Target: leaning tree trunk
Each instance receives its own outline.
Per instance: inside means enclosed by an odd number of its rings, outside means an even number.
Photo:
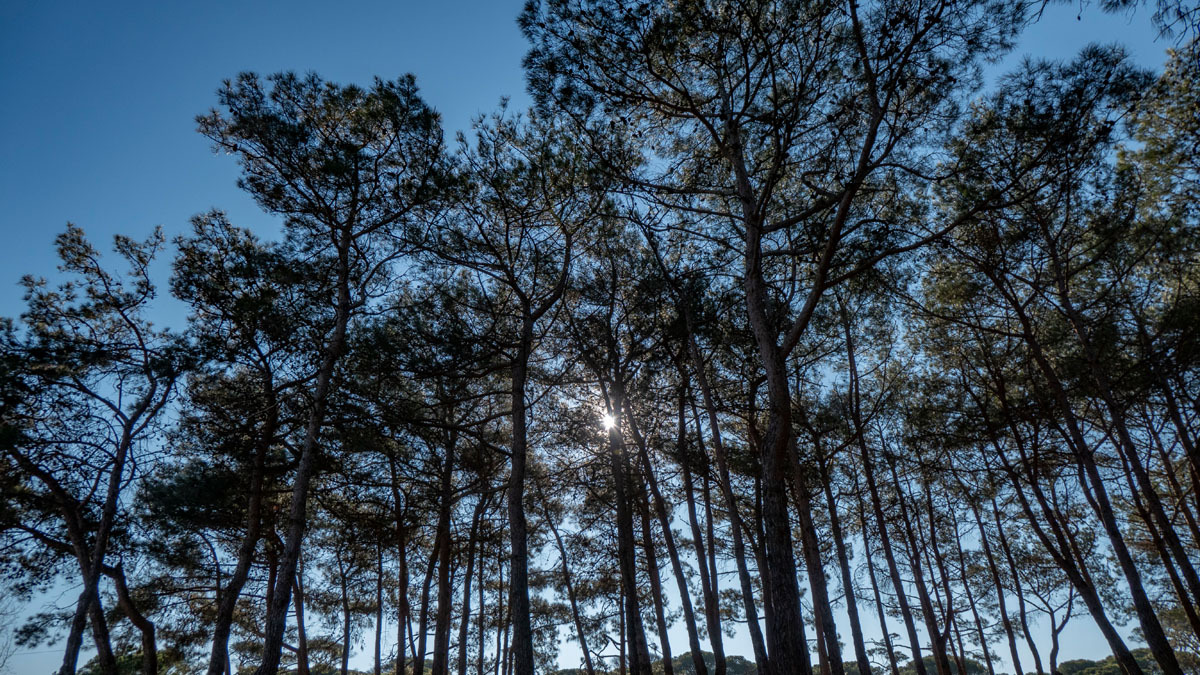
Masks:
[[[106,572],[114,582],[117,593],[118,604],[122,611],[141,634],[142,658],[142,675],[158,675],[158,661],[155,625],[137,608],[129,591],[123,567],[119,565]]]
[[[609,453],[610,467],[614,484],[618,540],[618,556],[621,582],[625,595],[625,608],[623,614],[628,635],[630,671],[632,675],[651,675],[651,664],[641,616],[635,561],[635,546],[628,480],[628,465],[623,441],[620,434],[619,426],[614,426],[609,432]],[[616,399],[613,408],[613,417],[619,420],[622,413],[624,398],[619,383],[614,383]]]
[[[1065,440],[1071,447],[1081,471],[1080,482],[1090,482],[1093,508],[1103,527],[1126,581],[1143,636],[1152,653],[1166,675],[1182,675],[1182,671],[1146,591],[1141,575],[1122,533],[1104,483],[1096,464],[1092,449],[1084,436],[1066,390],[1037,337],[1025,305],[1009,293],[992,271],[987,273],[1008,302],[1020,324],[1023,339],[1035,364],[1042,375],[1065,426]],[[1080,485],[1086,492],[1088,486]]]
[[[829,511],[831,532],[841,573],[841,578],[846,600],[847,612],[850,623],[858,671],[862,675],[868,675],[872,672],[867,653],[858,611],[853,581],[846,544],[843,535],[832,488],[832,479],[826,459],[822,456],[818,458],[821,470],[825,496]]]
[[[997,596],[997,601],[1002,623],[1008,640],[1010,652],[1016,673],[1023,673],[1018,652],[1015,632],[1007,609],[1004,588],[987,533],[982,521],[977,504],[972,500],[968,500],[979,531],[979,537]]]
[[[707,669],[700,646],[694,611],[691,600],[691,592],[684,573],[677,545],[670,527],[670,515],[661,494],[653,467],[650,463],[645,439],[640,434],[635,419],[630,412],[626,416],[639,451],[639,456],[650,494],[653,499],[656,515],[660,525],[664,532],[664,540],[680,596],[686,629],[688,633],[691,656],[697,675],[707,675]],[[677,441],[681,448],[684,441],[684,431],[680,429],[680,435]]]
[[[466,675],[467,668],[468,636],[471,614],[471,595],[479,525],[486,510],[491,496],[485,492],[478,500],[473,512],[466,553],[466,567],[463,579],[463,590],[461,616],[458,638],[459,645],[457,671],[457,675]],[[483,606],[481,601],[480,608],[481,624]],[[484,647],[481,642],[480,649]]]
[[[867,520],[861,492],[856,477],[855,482],[855,491],[857,496],[858,516],[859,524],[862,535],[865,561],[872,590],[877,614],[882,632],[891,675],[899,675],[899,670],[893,646],[876,574],[874,560],[871,550]]]
[[[656,552],[650,521],[648,501],[644,494],[637,501],[639,506],[643,548],[650,585],[651,596],[658,630],[664,675],[674,675],[674,671],[668,633],[668,627],[665,616],[661,581]]]
[[[279,667],[293,585],[307,522],[307,501],[310,485],[316,466],[317,444],[323,426],[335,368],[344,350],[351,308],[349,255],[352,241],[351,227],[347,224],[341,226],[337,244],[337,289],[336,314],[332,333],[325,347],[316,379],[316,383],[297,466],[288,517],[287,535],[266,623],[266,632],[263,648],[263,660],[255,675],[276,675]]]
[[[889,534],[877,483],[875,479],[871,454],[866,442],[864,427],[861,414],[859,384],[853,347],[848,343],[848,362],[850,370],[852,397],[851,415],[862,462],[862,472],[866,480],[876,527],[880,538],[880,547],[884,553],[890,579],[900,607],[900,613],[908,634],[913,655],[913,662],[917,675],[927,675],[912,612],[895,557]]]
[[[714,401],[705,369],[704,361],[694,335],[691,314],[684,305],[684,314],[688,329],[688,349],[700,388],[717,466],[720,486],[729,516],[735,562],[737,567],[743,605],[756,663],[766,670],[769,665],[769,658],[760,626],[754,599],[753,587],[747,563],[743,528],[732,486],[729,468]],[[703,427],[693,405],[693,415],[699,440],[703,438]]]
[[[558,529],[547,513],[547,524],[554,538],[562,563],[563,580],[566,588],[571,609],[572,619],[581,650],[583,654],[586,675],[595,675],[591,654],[587,641],[578,604],[577,595],[570,570],[565,546]],[[459,675],[465,675],[461,671]]]
[[[238,556],[234,571],[220,597],[217,614],[214,623],[211,652],[207,675],[224,675],[228,665],[228,643],[237,603],[254,561],[254,553],[261,536],[263,489],[267,453],[274,440],[278,424],[278,406],[275,401],[273,386],[268,378],[268,393],[267,418],[256,444],[250,484],[246,520],[247,528],[238,550]]]

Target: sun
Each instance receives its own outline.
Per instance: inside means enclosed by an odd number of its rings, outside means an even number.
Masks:
[[[616,421],[614,417],[610,414],[603,414],[601,421],[602,425],[605,430],[610,430],[615,427]]]

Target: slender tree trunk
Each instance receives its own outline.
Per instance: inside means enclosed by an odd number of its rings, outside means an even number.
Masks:
[[[407,558],[407,531],[398,522],[397,527],[399,531],[398,554],[398,584],[397,593],[398,607],[397,648],[396,665],[397,675],[404,675],[407,668],[406,664],[407,644],[413,640],[410,629],[406,641],[406,628],[410,627],[411,617],[411,610],[409,600],[409,574]]]
[[[305,605],[303,560],[301,559],[297,574],[294,583],[294,588],[296,603],[297,643],[297,671],[299,675],[309,675],[308,647],[305,623]]]
[[[341,604],[343,623],[343,630],[341,650],[341,675],[348,675],[349,669],[348,665],[351,648],[351,609],[348,588],[348,575],[350,571],[343,566],[343,561],[341,557],[341,550],[337,551],[338,559]]]
[[[969,505],[978,528],[979,537],[987,564],[997,596],[997,603],[1003,627],[1005,631],[1016,675],[1024,675],[1020,660],[1015,633],[1007,608],[1004,587],[987,532],[983,524],[977,503],[973,499],[966,500]]]
[[[636,420],[632,414],[627,414],[631,432],[639,449],[639,455],[650,493],[653,499],[656,513],[661,528],[664,532],[664,541],[677,585],[683,610],[685,625],[688,632],[691,656],[697,675],[707,675],[707,669],[700,646],[699,637],[687,579],[684,573],[677,545],[670,527],[670,516],[659,488],[653,467],[650,463],[646,442],[637,427]],[[686,431],[681,428],[677,440],[678,448],[682,453],[686,440]]]
[[[1075,595],[1073,587],[1069,594],[1062,621],[1057,623],[1055,621],[1053,615],[1051,615],[1051,623],[1052,629],[1051,634],[1052,642],[1052,646],[1049,658],[1050,664],[1050,668],[1052,675],[1059,675],[1058,664],[1058,658],[1060,647],[1060,636],[1071,617]]]
[[[449,675],[449,640],[452,604],[453,579],[450,568],[452,539],[451,534],[451,515],[453,496],[453,478],[455,446],[457,442],[457,433],[451,432],[448,439],[441,477],[441,499],[439,510],[437,530],[438,582],[437,611],[434,630],[434,650],[432,664],[432,675]]]
[[[404,631],[412,620],[412,610],[408,603],[408,528],[404,526],[403,513],[396,513],[396,564],[397,568],[396,599],[396,675],[403,675],[407,668],[407,644],[413,639],[410,631],[407,639]],[[396,509],[400,508],[400,502],[396,502]]]
[[[989,439],[1013,486],[1013,491],[1025,514],[1030,528],[1079,593],[1094,621],[1108,643],[1118,664],[1127,675],[1139,675],[1143,672],[1122,638],[1108,618],[1096,589],[1090,580],[1085,567],[1077,565],[1072,546],[1059,522],[1059,518],[1051,507],[1036,480],[1036,474],[1031,474],[1033,481],[1028,483],[1028,491],[1037,502],[1051,533],[1047,533],[1038,522],[1025,490],[1019,479],[1019,473],[1009,460],[1001,444],[996,430],[988,426]],[[1022,463],[1029,467],[1029,459],[1009,413],[1005,398],[1000,395],[1000,401],[1007,417],[1006,422],[1013,433],[1012,438],[1020,454]],[[982,415],[984,410],[982,402],[972,395]],[[998,512],[993,502],[994,513]]]
[[[417,640],[413,666],[415,673],[424,673],[426,669],[426,652],[429,623],[429,616],[430,598],[433,576],[438,567],[437,562],[440,551],[436,545],[429,558],[422,586],[421,601],[418,618]]]
[[[721,647],[718,655],[715,651],[716,665],[715,670],[722,675],[727,672],[727,661],[724,648],[724,640],[720,609],[720,575],[716,557],[717,543],[715,536],[714,512],[708,472],[702,472],[701,481],[705,512],[706,535],[708,559],[707,569],[709,573],[710,588],[713,598],[714,619],[711,623],[711,629],[716,631],[715,639],[710,635],[711,639]],[[703,443],[699,446],[703,452]]]
[[[927,631],[932,642],[931,650],[939,675],[952,675],[946,649],[948,632],[944,633],[939,629],[936,616],[920,560],[921,546],[916,536],[908,510],[905,490],[899,477],[894,459],[888,458],[888,464],[895,489],[900,512],[900,519],[905,535],[906,546],[914,583]]]
[[[497,617],[496,624],[496,655],[493,673],[499,675],[500,669],[506,658],[508,629],[509,625],[508,618],[510,607],[505,601],[504,567],[503,563],[498,563]]]
[[[1168,548],[1159,527],[1150,514],[1143,495],[1139,494],[1130,474],[1129,460],[1123,455],[1121,460],[1134,507],[1143,521],[1144,526],[1155,548],[1178,602],[1195,634],[1200,638],[1200,615],[1197,614],[1193,598],[1188,591],[1178,569],[1168,553]]]
[[[830,527],[841,574],[841,578],[846,600],[847,610],[859,675],[870,675],[871,669],[867,653],[857,606],[857,602],[845,539],[842,530],[832,486],[832,477],[829,470],[827,461],[822,454],[818,459],[822,475],[822,481],[830,519]],[[820,444],[816,441],[815,446],[821,454]]]
[[[562,563],[563,579],[567,592],[572,614],[572,619],[581,650],[583,654],[586,675],[595,675],[591,654],[588,644],[579,609],[576,592],[569,566],[566,549],[554,519],[547,513],[547,523],[554,538]]]
[[[1163,474],[1167,481],[1174,500],[1177,511],[1183,516],[1194,543],[1200,546],[1200,526],[1193,511],[1194,504],[1200,497],[1200,490],[1196,490],[1196,484],[1192,483],[1195,497],[1187,492],[1179,481],[1176,473],[1177,469],[1157,429],[1151,431],[1154,445],[1158,451],[1160,460],[1163,465]],[[1200,636],[1200,627],[1193,626],[1197,631],[1197,635]],[[1186,440],[1180,437],[1180,443],[1186,445]],[[1146,426],[1150,425],[1148,413]]]
[[[513,661],[510,646],[510,631],[512,624],[512,605],[505,605],[505,615],[503,623],[502,644],[502,671],[503,675],[512,675],[512,671]]]
[[[395,675],[406,675],[406,628],[409,624],[411,611],[409,604],[409,575],[407,557],[407,547],[406,504],[402,501],[399,489],[399,481],[395,458],[389,455],[389,469],[393,502],[393,513],[397,550],[398,577],[397,582],[397,634]]]
[[[457,675],[466,675],[467,668],[468,636],[471,614],[471,595],[479,524],[490,500],[490,495],[485,493],[479,497],[474,510],[467,544],[466,557],[466,567],[463,579],[463,590],[461,616],[458,638],[458,654]],[[482,616],[483,605],[481,599],[480,610]],[[480,651],[483,648],[481,642]]]
[[[901,579],[888,532],[886,520],[877,484],[874,477],[874,469],[870,451],[867,445],[861,409],[861,387],[857,369],[854,344],[851,333],[847,329],[846,334],[847,361],[850,377],[851,405],[851,419],[854,425],[854,433],[858,446],[862,463],[862,472],[866,479],[876,526],[880,537],[880,547],[884,553],[891,581],[900,607],[902,619],[907,631],[913,656],[913,665],[918,675],[927,675],[921,651],[919,637],[917,633],[907,595]],[[843,310],[843,320],[848,326],[848,321]]]
[[[486,631],[485,610],[485,577],[486,545],[481,547],[479,558],[479,577],[478,590],[479,616],[477,629],[478,647],[478,657],[476,675],[484,675],[485,669]],[[501,598],[498,594],[498,600],[502,602]]]
[[[59,675],[75,675],[79,651],[82,646],[83,636],[87,626],[87,618],[90,607],[90,594],[89,585],[85,584],[85,589],[78,598],[71,625],[65,645],[64,660],[58,671]]]
[[[619,564],[622,586],[625,590],[625,618],[630,646],[630,663],[632,675],[651,675],[650,657],[641,618],[635,560],[635,548],[628,482],[628,463],[619,424],[609,430],[610,464],[615,490]],[[620,420],[623,414],[624,400],[621,382],[614,382],[615,401],[613,407],[613,417]]]
[[[147,617],[138,610],[128,589],[123,567],[119,564],[109,576],[113,579],[117,594],[118,604],[125,615],[141,634],[142,660],[142,675],[158,675],[158,662],[155,626]]]
[[[901,610],[901,616],[907,631],[913,656],[913,665],[918,675],[927,675],[921,651],[920,642],[913,618],[914,614],[910,606],[895,558],[877,485],[873,475],[874,469],[861,431],[859,431],[860,447],[863,464],[863,472],[866,478],[877,528],[880,538],[880,547],[884,553],[893,587]]]
[[[950,575],[946,565],[946,558],[943,554],[939,542],[937,523],[937,515],[934,510],[934,503],[932,491],[929,483],[925,483],[924,490],[926,506],[926,514],[929,520],[929,542],[924,548],[927,556],[933,559],[933,565],[927,564],[928,569],[932,570],[935,564],[942,583],[942,588],[945,598],[945,604],[939,603],[944,618],[946,637],[953,630],[959,647],[954,655],[958,669],[958,673],[966,673],[964,662],[965,657],[961,643],[961,635],[953,600],[955,596],[951,589]]]
[[[382,644],[384,607],[383,606],[383,583],[384,569],[382,544],[377,546],[376,585],[376,602],[375,606],[376,612],[374,624],[374,658],[373,669],[374,675],[382,675]],[[402,643],[398,643],[398,651],[402,647]]]
[[[88,550],[86,541],[79,541],[75,547],[84,587],[80,596],[59,675],[74,675],[79,651],[82,645],[83,617],[89,616],[99,664],[104,675],[116,675],[117,663],[111,648],[111,642],[99,595],[99,585],[110,536],[115,522],[125,467],[133,441],[133,426],[149,409],[157,387],[153,387],[142,398],[126,420],[114,453],[100,516]],[[50,488],[57,496],[66,519],[75,523],[72,529],[80,530],[81,524],[73,511],[74,501],[68,498],[55,482]],[[17,460],[28,469],[30,462],[17,453]],[[34,468],[31,472],[43,478],[45,473]],[[85,538],[81,531],[75,531],[76,538]]]
[[[760,669],[767,670],[770,662],[762,633],[754,600],[753,586],[747,563],[743,530],[731,481],[727,458],[717,416],[716,408],[709,384],[702,355],[695,339],[691,316],[685,305],[684,313],[688,329],[688,348],[701,392],[718,469],[719,483],[728,513],[733,544],[733,551],[742,593],[743,606],[756,663]],[[698,438],[703,439],[703,429],[696,410],[692,407]]]
[[[967,604],[971,612],[978,642],[983,654],[988,675],[996,675],[982,620],[976,605],[975,597],[967,573],[967,565],[966,556],[962,544],[961,532],[956,521],[954,525],[954,541],[959,564],[960,578],[967,600]],[[963,669],[960,673],[966,673]]]
[[[352,241],[352,230],[348,223],[339,228],[337,248],[337,288],[336,315],[332,333],[325,347],[320,366],[317,373],[316,384],[296,471],[288,517],[287,533],[280,568],[267,618],[262,662],[255,675],[277,675],[296,570],[307,522],[307,501],[310,485],[316,466],[317,445],[323,426],[335,368],[344,350],[351,308],[349,255]]]
[[[627,661],[626,657],[627,651],[627,638],[625,600],[625,594],[624,587],[622,587],[620,598],[619,625],[619,644],[618,667],[619,675],[628,675]]]
[[[1184,420],[1175,396],[1170,386],[1165,382],[1160,385],[1166,402],[1169,416],[1176,431],[1176,435],[1184,449],[1192,484],[1192,488],[1195,498],[1200,498],[1200,456],[1194,431]],[[1198,541],[1200,541],[1200,534],[1195,534]]]
[[[1025,595],[1020,578],[1020,570],[1002,526],[998,506],[993,496],[991,503],[1001,549],[1009,566],[1010,574],[1014,584],[1014,590],[1018,600],[1018,615],[1023,634],[1033,658],[1037,674],[1044,675],[1044,670],[1040,654],[1029,627],[1027,607],[1024,599]]]
[[[689,522],[691,528],[705,606],[706,626],[714,656],[714,670],[717,675],[725,675],[727,664],[724,652],[719,613],[718,597],[713,586],[713,569],[706,560],[705,549],[696,511],[692,474],[688,466],[688,458],[684,457],[681,460],[682,477],[686,498]],[[693,654],[693,660],[703,663],[702,654]],[[696,673],[705,674],[708,669],[700,670],[698,665]],[[698,644],[692,648],[694,652],[698,648]],[[711,537],[708,545],[713,546]],[[683,421],[681,408],[680,422]]]
[[[1159,553],[1166,565],[1173,559],[1192,596],[1191,602],[1200,602],[1200,578],[1172,523],[1167,515],[1157,491],[1140,458],[1137,447],[1129,431],[1124,408],[1117,401],[1112,382],[1092,339],[1091,331],[1073,303],[1068,282],[1068,272],[1054,242],[1046,233],[1050,244],[1051,262],[1062,308],[1082,348],[1089,367],[1087,371],[1096,386],[1099,397],[1108,413],[1111,425],[1116,433],[1115,447],[1126,462],[1127,469],[1133,474],[1134,495],[1140,490],[1144,499],[1143,506],[1148,513],[1147,524],[1158,523],[1160,540]],[[1157,635],[1147,635],[1147,641],[1160,664],[1164,658],[1169,662],[1162,665],[1169,672],[1180,667],[1164,638],[1159,646]]]
[[[829,675],[830,671],[829,663],[830,659],[826,647],[826,640],[821,618],[814,613],[814,619],[817,647],[818,661],[819,671],[821,675]]]
[[[533,341],[533,321],[529,306],[524,306],[520,338],[516,356],[511,366],[512,432],[510,479],[508,491],[508,514],[511,550],[509,606],[513,620],[513,655],[516,675],[534,675],[534,662],[531,614],[528,586],[528,535],[524,504],[524,498],[527,452],[527,407],[525,402],[528,361]]]
[[[268,381],[267,387],[270,393],[267,409],[267,418],[256,444],[247,509],[246,524],[247,529],[239,546],[235,569],[219,599],[217,616],[214,621],[211,655],[206,675],[222,675],[228,668],[228,643],[237,603],[253,563],[254,553],[261,536],[261,513],[267,451],[274,441],[278,425],[278,408],[274,395],[273,385]]]
[[[279,566],[278,548],[281,543],[276,533],[272,532],[272,539],[265,548],[264,554],[266,559],[268,577],[267,578],[265,603],[266,605],[266,612],[269,616],[271,606],[273,603]]]
[[[1182,675],[1182,670],[1167,639],[1146,591],[1136,564],[1121,532],[1091,449],[1082,432],[1066,391],[1036,336],[1024,305],[1001,288],[1021,325],[1024,340],[1036,365],[1041,372],[1066,426],[1066,439],[1092,488],[1094,510],[1102,524],[1127,583],[1143,635],[1151,651],[1166,675]]]
[[[97,649],[97,658],[103,675],[118,675],[118,664],[111,647],[111,638],[101,599],[97,593],[90,603],[89,616],[93,637],[93,641]]]
[[[657,557],[650,522],[648,501],[644,493],[637,501],[639,505],[643,549],[650,583],[651,596],[654,607],[656,621],[658,629],[664,675],[674,675],[673,663],[663,602],[663,594]]]
[[[856,476],[855,481],[855,491],[859,498],[857,499],[859,522],[863,540],[865,562],[872,589],[874,600],[886,651],[891,675],[899,675],[899,670],[879,586],[875,572],[874,560],[871,549],[866,515],[861,493]]]
[[[802,538],[802,551],[810,587],[819,646],[822,646],[822,671],[827,675],[844,675],[844,667],[828,590],[816,527],[812,517],[812,493],[807,481],[793,440],[792,456],[795,470],[795,483],[797,495],[797,512]]]

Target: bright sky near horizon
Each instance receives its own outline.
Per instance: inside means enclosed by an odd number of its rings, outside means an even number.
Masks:
[[[314,71],[331,81],[363,83],[413,72],[424,97],[442,116],[448,139],[508,95],[517,111],[528,104],[520,61],[527,47],[515,23],[521,0],[465,0],[319,3],[312,0],[241,2],[211,1],[67,2],[4,0],[0,5],[0,202],[0,316],[16,317],[22,310],[22,290],[17,284],[22,274],[53,276],[55,261],[51,242],[69,220],[79,225],[105,253],[115,232],[142,238],[160,223],[169,237],[187,233],[189,217],[215,207],[227,211],[232,221],[272,237],[278,225],[235,186],[238,168],[231,157],[214,155],[195,129],[194,117],[213,106],[220,81],[241,72]],[[1051,7],[999,68],[1007,69],[1023,55],[1068,59],[1090,41],[1125,44],[1139,64],[1158,68],[1169,43],[1155,39],[1148,8],[1117,16],[1101,14],[1093,0]],[[1065,639],[1063,658],[1098,658],[1108,651],[1085,615],[1075,620]],[[59,659],[56,652],[18,655],[9,666],[13,673],[50,673]],[[741,635],[726,647],[728,653],[750,655],[749,643]],[[574,666],[579,652],[574,644],[564,644],[563,666]],[[686,634],[679,625],[671,634],[678,652],[686,648]],[[169,311],[163,322],[180,327]]]

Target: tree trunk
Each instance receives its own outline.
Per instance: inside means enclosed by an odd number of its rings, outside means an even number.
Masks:
[[[479,524],[490,500],[490,495],[485,493],[480,496],[476,504],[472,517],[472,521],[467,544],[466,557],[466,568],[463,580],[463,589],[461,619],[458,638],[459,644],[457,671],[457,675],[466,675],[467,668],[468,636],[471,614],[471,597],[472,583],[476,554],[476,548]],[[483,604],[481,599],[480,610],[482,619]],[[482,642],[480,648],[481,652],[483,648]]]
[[[234,571],[220,597],[213,630],[212,646],[207,675],[224,675],[228,666],[228,643],[237,603],[253,563],[254,553],[261,536],[261,513],[267,451],[274,440],[278,425],[278,407],[275,402],[273,386],[268,381],[269,399],[267,409],[267,418],[256,444],[247,509],[246,524],[247,529],[239,547],[237,560]]]
[[[899,675],[899,670],[883,603],[875,572],[875,567],[870,545],[867,520],[861,492],[855,475],[855,491],[858,496],[857,502],[858,508],[859,524],[863,540],[865,563],[867,567],[869,580],[871,584],[874,600],[886,651],[891,675]],[[1021,675],[1018,671],[1017,675]]]
[[[88,541],[82,530],[82,520],[76,511],[77,503],[66,494],[59,484],[18,453],[10,453],[26,468],[49,486],[59,502],[73,539],[77,540],[74,547],[84,586],[78,600],[59,675],[74,675],[85,625],[85,617],[90,617],[94,641],[101,670],[106,675],[116,675],[117,663],[112,651],[110,638],[99,595],[99,584],[110,537],[115,521],[125,466],[133,443],[133,426],[149,409],[157,388],[153,385],[126,418],[114,453],[99,520],[88,549]]]
[[[348,575],[350,571],[344,567],[340,548],[337,553],[337,559],[339,575],[341,604],[343,623],[343,630],[341,652],[341,675],[348,675],[349,670],[348,665],[351,648],[351,609],[348,590]]]
[[[576,591],[571,574],[565,546],[553,518],[547,513],[547,522],[555,541],[562,563],[563,578],[572,612],[572,620],[584,659],[585,671],[586,675],[595,675],[590,651],[583,626],[578,604]]]
[[[486,546],[482,546],[480,551],[478,592],[479,610],[480,614],[477,627],[478,649],[478,655],[476,675],[484,675],[485,669],[486,632],[485,611],[485,574]],[[498,602],[502,602],[502,596],[498,595]]]
[[[627,419],[639,451],[639,455],[650,493],[653,499],[657,518],[664,533],[664,540],[680,596],[686,626],[688,633],[691,656],[697,675],[707,675],[707,669],[700,646],[699,637],[687,579],[684,573],[677,545],[670,527],[671,519],[658,485],[653,467],[650,463],[647,446],[637,427],[636,420],[632,413],[627,413]],[[681,451],[685,441],[684,430],[680,428],[677,443]]]
[[[405,675],[406,667],[406,627],[410,621],[409,590],[409,579],[407,559],[407,550],[406,503],[403,507],[399,488],[399,480],[395,458],[390,455],[388,459],[393,503],[393,516],[395,523],[395,532],[397,544],[397,562],[398,566],[397,593],[398,612],[396,654],[396,675]]]
[[[630,667],[632,675],[651,675],[650,657],[641,618],[635,559],[635,547],[628,481],[628,464],[623,440],[620,434],[620,425],[615,425],[609,432],[609,455],[612,477],[614,482],[618,539],[618,554],[621,582],[625,592],[625,615],[626,629],[629,636]],[[615,382],[614,386],[615,400],[613,406],[613,417],[619,420],[623,413],[624,398],[621,383]]]
[[[643,549],[650,583],[651,596],[654,607],[656,621],[659,635],[664,675],[674,675],[672,657],[664,608],[662,588],[656,552],[650,522],[649,507],[644,493],[637,501],[639,505]]]
[[[430,594],[434,573],[438,567],[437,562],[440,550],[435,546],[429,558],[422,586],[421,601],[418,617],[418,623],[416,649],[414,656],[414,673],[424,673],[426,669],[425,662],[429,621]]]
[[[907,595],[901,579],[887,528],[886,520],[877,484],[874,477],[874,469],[866,439],[861,407],[861,385],[857,369],[854,344],[851,334],[846,330],[847,363],[850,377],[851,409],[851,419],[862,462],[862,472],[866,479],[876,526],[880,537],[880,547],[884,553],[890,577],[901,611],[901,615],[907,631],[913,656],[913,666],[918,675],[927,675],[922,655],[919,641]],[[843,322],[848,326],[848,320],[843,309]]]
[[[802,553],[805,559],[805,566],[809,580],[819,645],[823,647],[822,652],[823,659],[822,670],[826,675],[844,675],[844,667],[828,590],[816,527],[812,517],[812,494],[799,461],[798,452],[793,441],[792,455],[795,471],[795,482],[797,494],[797,512],[802,538]]]
[[[1071,447],[1082,471],[1080,477],[1091,482],[1093,498],[1091,502],[1110,542],[1128,586],[1144,639],[1166,675],[1182,675],[1182,671],[1147,594],[1136,564],[1121,532],[1091,449],[1082,432],[1066,391],[1035,334],[1024,305],[1001,288],[1021,325],[1023,339],[1046,383],[1066,427],[1065,439]]]
[[[158,665],[156,633],[154,624],[138,610],[128,589],[123,567],[118,565],[110,576],[113,580],[117,591],[118,605],[129,620],[141,632],[142,660],[142,675],[158,675]]]
[[[317,374],[316,384],[296,471],[288,518],[288,529],[279,572],[267,618],[262,662],[255,675],[277,675],[296,570],[307,521],[307,499],[310,485],[316,465],[317,446],[323,425],[335,367],[343,352],[351,308],[349,255],[352,239],[351,227],[347,224],[340,227],[337,245],[337,287],[336,316],[332,333],[326,345]]]
[[[832,479],[826,459],[822,455],[817,458],[821,469],[825,496],[829,511],[831,532],[841,573],[841,579],[846,599],[847,611],[852,634],[859,675],[870,675],[871,670],[862,630],[846,544],[842,531],[832,487]],[[819,442],[814,442],[819,454],[821,452]]]
[[[691,315],[685,305],[684,314],[688,329],[688,349],[700,388],[718,469],[719,483],[729,516],[735,562],[737,566],[743,604],[756,664],[766,672],[769,668],[769,658],[760,626],[756,609],[752,582],[747,564],[743,530],[731,481],[727,458],[721,434],[715,405],[705,370],[705,365],[694,335]],[[693,414],[699,439],[703,439],[703,428],[693,405]]]
[[[988,431],[995,453],[1003,465],[1013,487],[1013,492],[1025,513],[1030,528],[1079,593],[1093,619],[1108,643],[1118,664],[1127,675],[1141,675],[1143,671],[1106,614],[1098,593],[1091,581],[1085,568],[1077,565],[1072,552],[1072,547],[1061,527],[1058,516],[1048,502],[1036,480],[1036,475],[1030,474],[1034,480],[1028,486],[1052,532],[1048,535],[1037,521],[1025,490],[1019,480],[1019,474],[1006,455],[1000,443],[996,430],[989,427]],[[1014,433],[1012,437],[1024,464],[1028,467],[1029,462],[1023,443],[1010,419],[1005,420]],[[1006,416],[1009,411],[1002,395],[1000,399]],[[982,409],[982,402],[976,399],[975,404]],[[993,500],[994,513],[999,512]]]
[[[912,521],[909,516],[904,488],[899,477],[894,459],[886,457],[895,489],[900,512],[900,521],[903,527],[908,555],[914,583],[927,631],[931,640],[931,650],[939,675],[952,675],[946,649],[947,634],[940,631],[937,624],[937,619],[925,580],[920,559],[921,547],[914,531]]]
[[[860,422],[856,422],[856,435],[859,441],[864,474],[866,478],[876,525],[880,538],[880,547],[884,553],[893,587],[901,610],[901,615],[907,631],[913,656],[913,665],[918,675],[927,675],[921,651],[920,643],[913,619],[914,614],[909,604],[907,594],[902,582],[887,528],[887,524],[877,484],[874,478],[874,470]]]
[[[706,628],[714,656],[714,670],[717,675],[725,675],[727,664],[724,652],[719,611],[718,598],[713,585],[713,577],[715,571],[706,560],[704,542],[698,520],[694,494],[693,476],[688,466],[689,458],[681,456],[682,479],[686,497],[689,523],[691,528],[705,608]],[[702,654],[693,654],[693,660],[703,663]],[[706,674],[707,668],[701,670],[697,666],[697,673]],[[698,648],[698,643],[693,648],[693,652]],[[711,537],[708,545],[713,546]],[[683,422],[681,409],[680,423]]]
[[[301,560],[295,580],[294,589],[296,601],[297,646],[297,671],[299,675],[309,675],[308,647],[305,623],[305,604],[303,560]]]
[[[382,664],[381,657],[383,626],[383,615],[384,611],[383,604],[383,580],[384,570],[382,545],[377,545],[376,586],[376,614],[374,624],[374,658],[373,669],[374,675],[382,675]],[[402,643],[397,643],[398,651],[402,647]]]
[[[455,446],[457,442],[457,434],[452,431],[448,435],[441,479],[441,497],[439,508],[437,531],[438,581],[437,611],[434,630],[434,649],[432,665],[432,675],[449,675],[449,640],[452,604],[452,576],[450,568],[451,556],[451,515],[453,495],[453,479]]]
[[[534,675],[534,662],[531,614],[528,586],[528,535],[524,504],[524,496],[527,453],[527,408],[525,400],[528,362],[533,340],[533,321],[529,306],[524,306],[520,338],[516,356],[511,366],[512,434],[510,478],[508,492],[508,510],[511,548],[509,608],[512,618],[514,675]]]
[[[103,675],[118,675],[118,664],[111,647],[111,639],[101,599],[97,592],[90,603],[89,617],[93,635],[93,641],[97,649],[97,658]]]

